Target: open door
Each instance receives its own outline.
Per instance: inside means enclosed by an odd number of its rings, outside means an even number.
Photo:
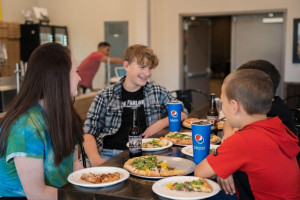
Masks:
[[[184,89],[195,89],[200,90],[208,94],[209,94],[210,67],[210,21],[207,19],[201,19],[196,21],[189,23],[188,28],[186,34],[186,63],[184,77]],[[204,104],[208,102],[207,98],[201,94],[193,93],[193,104],[194,108],[197,108]]]

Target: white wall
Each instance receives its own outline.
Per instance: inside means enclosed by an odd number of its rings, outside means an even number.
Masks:
[[[261,11],[286,10],[287,15],[286,22],[285,45],[284,54],[285,82],[300,82],[300,64],[292,64],[293,18],[300,18],[300,0],[254,0],[250,1],[230,0],[150,0],[151,4],[151,46],[159,58],[160,63],[157,69],[154,71],[152,80],[166,87],[170,90],[179,88],[181,75],[181,60],[180,15],[211,15],[253,12]],[[137,43],[147,44],[148,31],[146,26],[147,20],[147,0],[2,0],[3,21],[17,21],[22,23],[23,19],[20,10],[23,8],[29,9],[33,6],[37,6],[46,7],[50,13],[51,24],[63,25],[67,25],[69,29],[70,45],[72,51],[78,62],[80,62],[91,52],[95,50],[98,42],[104,40],[104,21],[129,21],[129,45]]]
[[[300,18],[300,0],[262,0],[243,1],[237,0],[165,0],[152,0],[151,13],[152,15],[151,44],[157,53],[160,60],[159,66],[153,76],[153,80],[165,86],[170,90],[179,88],[179,80],[181,76],[181,52],[180,47],[181,40],[180,29],[180,15],[199,15],[203,16],[208,15],[213,15],[237,13],[248,13],[260,11],[283,10],[287,11],[285,40],[286,38],[284,53],[284,65],[285,71],[284,82],[300,82],[300,64],[293,64],[292,59],[293,22],[293,18]]]
[[[104,32],[104,22],[109,21],[128,21],[129,38],[129,45],[137,43],[147,44],[147,27],[144,22],[147,20],[147,0],[65,0],[2,0],[3,21],[16,21],[23,23],[24,21],[20,11],[22,9],[32,9],[33,6],[44,7],[48,9],[51,24],[56,25],[63,25],[68,27],[69,37],[69,46],[76,59],[78,64],[88,55],[92,52],[97,50],[97,46],[99,42],[103,41],[105,37]],[[104,73],[103,64],[95,77],[94,82],[96,88],[103,87],[104,81]]]
[[[3,21],[16,22],[23,23],[24,21],[23,14],[22,16],[21,10],[32,10],[32,6],[36,5],[37,0],[1,0],[2,12],[2,19]]]

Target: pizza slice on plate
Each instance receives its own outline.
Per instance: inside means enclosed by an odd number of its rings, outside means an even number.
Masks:
[[[204,192],[208,193],[212,192],[212,188],[211,187],[208,183],[204,178],[199,178],[199,179],[191,181],[181,182],[182,183],[177,182],[173,183],[169,183],[166,185],[169,189],[179,191],[199,192]]]
[[[192,121],[193,122],[195,122],[201,120],[198,118],[188,118],[184,120],[183,119],[182,125],[187,128],[191,128]]]
[[[219,143],[221,141],[219,137],[213,134],[211,134],[210,137],[210,143],[213,144]]]
[[[192,145],[192,137],[191,132],[181,132],[183,133],[177,132],[171,132],[166,135],[165,134],[165,138],[169,140],[175,144],[180,145]]]
[[[158,139],[153,139],[149,141],[145,142],[142,143],[142,148],[158,148],[167,146],[169,143],[169,141],[163,137],[162,137]]]
[[[144,156],[132,158],[125,162],[124,167],[127,170],[133,174],[150,177],[161,177],[178,175],[182,175],[186,173],[186,171],[184,170],[174,168],[176,167],[169,166],[169,164],[165,161],[158,161],[157,155],[151,155],[149,156]]]
[[[94,173],[88,172],[90,173],[83,173],[81,177],[80,178],[85,181],[96,184],[101,183],[103,183],[112,182],[120,179],[120,173],[117,172],[113,173],[104,173],[102,174]]]

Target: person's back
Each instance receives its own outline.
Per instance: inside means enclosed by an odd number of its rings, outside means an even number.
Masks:
[[[272,106],[270,110],[267,114],[267,116],[272,117],[278,116],[281,120],[285,126],[287,126],[296,136],[297,134],[296,126],[295,122],[292,117],[292,113],[288,105],[278,96],[274,96],[272,103]]]
[[[299,149],[296,142],[296,139],[293,133],[281,123],[278,117],[276,117],[261,121],[255,122],[246,126],[240,131],[236,132],[233,136],[229,138],[218,148],[218,152],[227,151],[227,148],[230,148],[230,155],[227,159],[239,157],[240,155],[241,158],[228,162],[228,165],[233,165],[239,169],[233,174],[234,180],[239,192],[239,196],[243,199],[247,196],[253,196],[257,199],[295,199],[300,198],[300,176],[297,161],[295,158]],[[218,163],[221,165],[224,163]]]
[[[87,88],[92,87],[92,83],[93,79],[99,68],[100,62],[101,64],[101,59],[105,56],[103,53],[99,52],[93,52],[81,62],[78,69],[79,69],[78,73],[81,78],[81,85],[87,87]]]

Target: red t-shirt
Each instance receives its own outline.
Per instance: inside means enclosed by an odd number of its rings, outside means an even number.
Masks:
[[[215,154],[211,154],[207,157],[207,161],[218,176],[225,178],[237,171],[245,172],[248,176],[250,187],[255,199],[300,199],[300,174],[296,156],[299,151],[298,138],[285,126],[284,126],[279,118],[275,117],[253,123],[246,126],[240,131],[238,131],[224,142],[220,146]]]
[[[78,71],[79,76],[81,77],[81,81],[80,84],[86,87],[91,87],[93,79],[99,68],[101,61],[101,60],[104,56],[104,54],[99,52],[92,52],[88,57],[83,60],[79,66]]]

